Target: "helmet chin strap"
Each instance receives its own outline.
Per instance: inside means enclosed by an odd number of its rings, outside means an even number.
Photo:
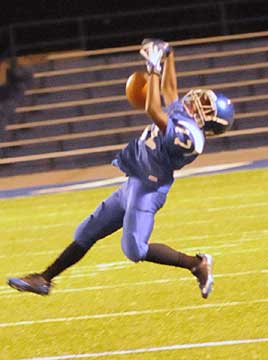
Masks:
[[[207,117],[206,121],[208,121],[206,122],[212,121],[219,124],[226,126],[228,126],[229,122],[226,120],[222,118],[215,116],[213,117]]]

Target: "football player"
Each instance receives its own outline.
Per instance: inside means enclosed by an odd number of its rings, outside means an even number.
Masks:
[[[157,39],[144,39],[140,52],[145,59],[148,76],[148,87],[146,99],[146,111],[152,122],[144,131],[140,137],[131,141],[117,156],[113,163],[127,175],[127,181],[97,207],[95,211],[83,220],[78,226],[74,236],[74,240],[46,270],[20,278],[13,277],[8,279],[8,285],[20,291],[27,291],[46,296],[50,292],[53,278],[80,260],[96,242],[123,227],[121,243],[122,249],[126,257],[134,262],[145,261],[188,269],[197,279],[202,297],[206,299],[212,290],[213,279],[212,268],[212,256],[208,254],[199,254],[192,256],[173,249],[165,244],[149,241],[153,229],[155,214],[165,204],[166,198],[174,180],[173,175],[174,170],[179,169],[190,163],[203,152],[205,141],[205,131],[219,133],[224,131],[231,126],[234,116],[233,106],[230,100],[221,94],[217,94],[210,90],[192,90],[179,101],[178,94],[173,48],[167,43]],[[165,107],[160,106],[162,95]]]

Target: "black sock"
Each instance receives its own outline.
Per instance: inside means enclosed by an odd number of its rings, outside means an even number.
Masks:
[[[62,272],[67,268],[79,261],[86,253],[88,250],[79,245],[78,243],[74,241],[70,244],[54,262],[43,272],[40,274],[48,281],[49,281],[56,276]]]
[[[200,259],[196,256],[190,256],[186,254],[177,251],[164,244],[158,244],[154,243],[149,245],[149,249],[146,256],[145,261],[166,265],[174,266],[188,269],[190,270],[197,266],[200,262]]]

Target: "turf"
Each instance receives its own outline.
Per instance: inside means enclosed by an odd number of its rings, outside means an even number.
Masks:
[[[268,359],[268,268],[267,264],[268,240],[268,170],[253,170],[247,171],[179,179],[175,182],[165,206],[157,215],[152,241],[163,242],[188,253],[207,252],[214,256],[215,287],[212,295],[206,300],[202,299],[195,279],[186,270],[145,263],[133,264],[125,258],[120,249],[120,231],[96,244],[80,262],[56,278],[52,294],[47,297],[17,292],[6,285],[6,278],[43,270],[71,240],[77,224],[97,206],[100,201],[115,189],[111,187],[53,195],[1,200],[0,207],[1,240],[0,245],[1,276],[0,293],[0,359],[73,359],[82,358],[146,360],[173,360],[190,359],[237,360]]]

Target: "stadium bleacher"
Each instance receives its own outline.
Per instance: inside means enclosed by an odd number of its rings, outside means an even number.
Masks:
[[[36,64],[28,66],[33,76],[32,82],[28,83],[21,96],[17,97],[13,113],[8,118],[0,145],[1,156],[0,163],[0,176],[79,167],[85,167],[109,163],[117,152],[131,138],[140,134],[144,126],[150,121],[142,111],[131,108],[125,96],[125,84],[128,77],[133,71],[142,71],[145,66],[138,53],[139,45],[95,50],[69,51],[49,54]],[[235,106],[236,120],[232,131],[220,136],[209,138],[205,151],[208,153],[267,145],[268,124],[267,119],[268,110],[267,81],[268,64],[267,59],[268,49],[266,45],[268,32],[262,32],[230,35],[175,41],[171,42],[176,52],[176,66],[180,95],[195,87],[211,88],[217,91],[222,91],[231,98]]]

